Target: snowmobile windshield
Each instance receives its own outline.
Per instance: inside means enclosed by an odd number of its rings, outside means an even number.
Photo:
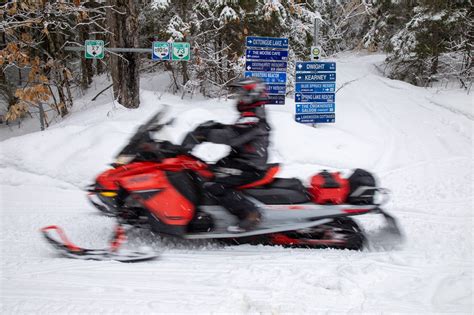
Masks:
[[[135,160],[160,160],[163,158],[173,156],[179,154],[180,146],[172,143],[172,134],[169,127],[173,122],[174,120],[169,118],[167,114],[168,110],[168,106],[164,105],[162,109],[155,114],[147,121],[138,127],[135,133],[130,139],[128,143],[116,156],[116,164],[125,164]]]

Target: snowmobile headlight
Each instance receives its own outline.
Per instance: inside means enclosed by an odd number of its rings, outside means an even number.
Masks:
[[[134,157],[134,155],[121,155],[117,157],[115,163],[121,165],[126,164],[132,161]]]
[[[100,192],[100,195],[106,197],[116,197],[117,195],[117,193],[112,191],[103,191],[105,192]]]

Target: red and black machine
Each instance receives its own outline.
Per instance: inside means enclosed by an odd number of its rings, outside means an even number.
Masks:
[[[182,146],[167,141],[157,140],[152,136],[160,133],[169,123],[160,123],[164,115],[164,111],[160,111],[139,128],[128,144],[117,156],[117,161],[111,169],[105,171],[98,176],[95,183],[89,187],[89,199],[96,208],[107,215],[117,217],[120,223],[136,227],[151,229],[154,233],[175,235],[186,239],[214,239],[233,244],[245,243],[313,247],[330,247],[354,249],[362,249],[365,239],[363,231],[352,217],[372,213],[383,214],[391,233],[400,233],[395,219],[380,208],[387,196],[387,190],[377,187],[374,177],[369,172],[358,169],[345,179],[339,172],[322,171],[312,176],[309,186],[305,187],[298,178],[277,178],[278,164],[270,164],[265,177],[259,181],[240,187],[245,196],[258,207],[263,216],[261,224],[254,230],[238,233],[227,232],[227,227],[235,223],[236,218],[214,200],[203,188],[203,183],[213,179],[213,167],[190,153]],[[153,143],[156,149],[153,153],[139,151],[144,143]]]

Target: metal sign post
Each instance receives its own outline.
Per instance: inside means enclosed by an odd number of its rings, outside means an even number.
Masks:
[[[313,45],[311,48],[311,54],[310,54],[312,62],[313,61],[317,61],[320,59],[321,51],[321,47],[319,44],[319,22],[320,22],[318,18],[317,17],[314,21],[314,28],[313,41]]]
[[[64,50],[69,51],[85,52],[84,57],[87,59],[100,59],[104,58],[105,52],[111,52],[118,53],[122,52],[143,53],[150,53],[153,60],[158,60],[189,61],[191,56],[190,43],[184,42],[166,43],[168,42],[153,42],[152,48],[120,48],[122,47],[109,48],[105,47],[103,40],[86,40],[84,46],[64,47]]]

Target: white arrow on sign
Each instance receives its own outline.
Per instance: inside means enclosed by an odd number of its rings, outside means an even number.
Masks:
[[[301,70],[302,66],[301,63],[300,65],[299,63],[298,68],[300,68]]]
[[[247,68],[247,70],[251,70],[251,66],[249,65]]]

